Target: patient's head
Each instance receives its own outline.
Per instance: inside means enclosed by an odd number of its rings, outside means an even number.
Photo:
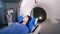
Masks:
[[[23,20],[23,24],[25,24],[29,29],[29,25],[28,24],[31,19],[31,17],[27,15],[26,15]]]
[[[23,22],[27,24],[30,20],[32,18],[30,16],[26,15],[23,20]]]

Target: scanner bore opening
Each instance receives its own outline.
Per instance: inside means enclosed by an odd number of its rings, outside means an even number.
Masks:
[[[38,18],[38,22],[44,22],[46,20],[47,16],[46,12],[43,8],[39,7],[34,7],[31,12],[31,14],[33,10],[33,17]]]

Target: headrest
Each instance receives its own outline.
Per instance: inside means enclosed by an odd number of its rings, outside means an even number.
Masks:
[[[29,32],[32,32],[32,28],[35,24],[35,19],[37,18],[32,18],[30,22],[29,23]]]
[[[37,21],[37,19],[36,18],[33,18],[30,20],[29,24],[32,23],[33,25],[35,25]],[[23,20],[24,17],[23,16],[18,16],[18,22],[21,23]],[[32,22],[33,22],[33,23]]]
[[[39,19],[35,18],[31,18],[31,19],[28,24],[29,26],[29,32],[32,32],[32,27],[37,25],[37,20]],[[18,18],[18,22],[22,22],[24,17],[23,16],[19,16]]]

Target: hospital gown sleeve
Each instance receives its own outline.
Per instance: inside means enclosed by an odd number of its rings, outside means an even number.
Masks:
[[[19,33],[22,34],[28,34],[29,30],[27,26],[23,24],[20,25],[21,28]]]
[[[0,29],[0,34],[28,34],[29,30],[27,26],[23,24],[12,24],[12,25],[1,30]]]

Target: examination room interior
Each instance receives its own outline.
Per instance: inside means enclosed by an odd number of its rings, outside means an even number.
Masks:
[[[34,32],[30,32],[29,34],[60,34],[60,0],[0,0],[0,32],[1,34],[1,30],[5,28],[6,27],[10,26],[11,24],[17,22],[15,23],[19,23],[19,16],[23,16],[24,17],[26,15],[28,15],[32,18],[36,18],[36,20],[34,22],[35,25],[38,25],[38,27],[32,27],[32,30],[34,30]],[[10,11],[10,12],[9,13],[9,11]],[[9,14],[9,15],[8,16],[8,14]]]

